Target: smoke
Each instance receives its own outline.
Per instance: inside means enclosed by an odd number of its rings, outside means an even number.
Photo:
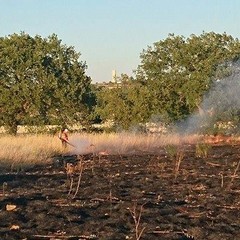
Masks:
[[[76,134],[70,137],[70,141],[75,147],[69,147],[69,151],[68,154],[75,155],[81,155],[90,154],[94,156],[113,155],[123,155],[147,154],[151,153],[152,154],[165,154],[165,147],[169,145],[192,144],[196,143],[199,139],[199,136],[181,136],[178,134],[148,134],[137,134],[126,132],[122,133],[118,133],[84,134]]]
[[[219,121],[228,122],[233,120],[233,117],[239,115],[240,107],[240,62],[235,63],[226,63],[220,66],[218,72],[219,73],[226,76],[213,81],[211,88],[209,90],[203,97],[202,103],[198,106],[199,110],[190,116],[182,123],[178,126],[178,130],[187,134],[194,133],[199,133],[205,128],[209,127],[213,123]]]
[[[74,148],[71,150],[71,154],[77,154],[75,155],[79,154],[81,155],[85,154],[88,154],[92,152],[92,147],[91,143],[88,139],[84,138],[73,138],[71,141],[72,145],[73,143]]]

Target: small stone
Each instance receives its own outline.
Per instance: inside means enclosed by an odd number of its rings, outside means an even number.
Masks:
[[[8,204],[6,206],[6,210],[8,211],[12,211],[16,209],[17,206],[16,205]]]
[[[18,225],[12,225],[10,228],[10,230],[19,230],[20,228],[20,226]]]

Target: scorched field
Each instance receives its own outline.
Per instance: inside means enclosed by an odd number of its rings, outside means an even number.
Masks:
[[[240,239],[240,145],[236,143],[207,144],[182,144],[177,146],[171,145],[160,148],[153,153],[142,151],[129,154],[110,154],[106,152],[95,154],[65,154],[54,157],[48,164],[33,166],[24,171],[13,172],[2,169],[0,176],[0,239],[5,240],[24,239],[28,240],[53,239],[100,239],[104,240],[143,239],[147,240],[162,239],[188,239],[235,240]]]

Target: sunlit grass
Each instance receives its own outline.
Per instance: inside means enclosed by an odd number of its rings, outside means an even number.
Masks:
[[[105,152],[109,154],[132,154],[137,153],[152,152],[156,153],[161,148],[167,145],[193,144],[197,142],[200,138],[200,136],[194,135],[188,136],[184,136],[176,134],[162,135],[155,135],[135,134],[131,133],[107,134],[77,134],[72,137],[72,142],[76,148],[72,148],[72,152],[77,154]]]
[[[64,154],[83,154],[92,153],[97,154],[101,153],[112,154],[130,154],[152,152],[157,153],[161,147],[171,144],[175,144],[178,145],[184,143],[194,143],[200,138],[197,136],[183,136],[171,134],[172,135],[150,135],[126,133],[110,134],[70,134],[69,139],[70,143],[75,146],[68,146],[67,150],[62,149],[61,141],[59,140],[57,136],[45,135],[26,135],[12,136],[4,135],[0,136],[0,166],[5,166],[14,169],[26,166],[31,166],[35,164],[44,164],[50,161],[53,156]]]
[[[1,166],[4,166],[14,168],[16,167],[37,164],[43,164],[49,161],[51,157],[57,154],[61,154],[62,150],[61,144],[58,138],[48,135],[27,135],[11,136],[5,135],[0,137],[0,162]]]

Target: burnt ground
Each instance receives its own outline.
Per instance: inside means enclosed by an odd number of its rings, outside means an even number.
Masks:
[[[114,240],[133,239],[180,239],[194,239],[229,240],[240,239],[240,146],[236,145],[214,145],[206,158],[195,156],[195,146],[180,146],[184,155],[170,156],[168,156],[163,148],[156,154],[149,154],[93,156],[89,155],[82,156],[83,169],[81,178],[79,173],[74,173],[72,190],[69,194],[71,180],[71,176],[67,176],[64,166],[69,162],[75,162],[80,161],[74,156],[56,157],[51,164],[44,166],[35,166],[23,172],[13,173],[2,173],[0,177],[0,240],[29,239],[110,239]],[[81,181],[75,198],[73,199],[79,178]],[[183,156],[178,170],[176,163]],[[139,221],[139,225],[135,224],[133,216]],[[136,231],[139,235],[143,229],[142,236],[136,236]]]

